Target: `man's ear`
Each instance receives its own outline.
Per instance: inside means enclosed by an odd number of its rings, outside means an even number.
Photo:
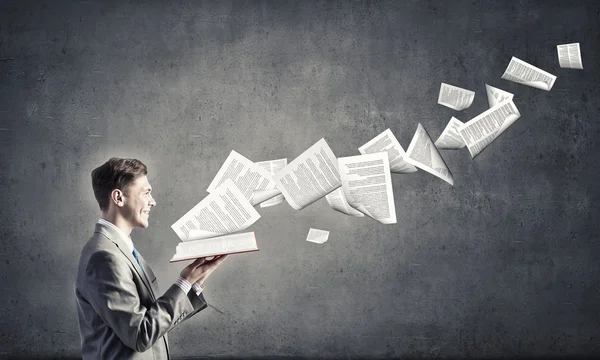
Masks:
[[[111,201],[113,203],[117,206],[119,207],[123,206],[124,202],[124,196],[123,192],[119,189],[113,189],[110,195]]]

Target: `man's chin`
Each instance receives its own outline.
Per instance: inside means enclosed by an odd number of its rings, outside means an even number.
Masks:
[[[140,222],[139,222],[137,227],[140,228],[148,228],[149,226],[149,221],[142,221]]]

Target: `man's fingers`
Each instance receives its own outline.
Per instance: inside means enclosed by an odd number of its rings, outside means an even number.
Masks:
[[[205,258],[198,258],[191,264],[193,267],[197,267],[201,265],[205,262]]]
[[[216,267],[218,266],[226,259],[228,255],[221,255],[219,258],[214,260],[214,267]]]
[[[215,255],[210,259],[206,259],[206,264],[211,264],[218,261],[219,260],[227,256],[228,255]]]

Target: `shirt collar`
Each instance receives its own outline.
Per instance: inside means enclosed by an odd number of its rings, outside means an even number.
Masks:
[[[127,235],[119,228],[117,226],[106,220],[102,218],[98,220],[98,223],[102,224],[111,228],[117,232],[120,236],[127,246],[130,252],[133,252],[134,246],[134,245],[130,237],[130,236]]]

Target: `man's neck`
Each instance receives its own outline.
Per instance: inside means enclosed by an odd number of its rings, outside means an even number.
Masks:
[[[101,218],[112,223],[113,224],[121,230],[127,235],[130,236],[132,229],[132,228],[125,219],[122,218],[118,213],[114,213],[112,214],[108,212],[103,212],[101,216]]]

